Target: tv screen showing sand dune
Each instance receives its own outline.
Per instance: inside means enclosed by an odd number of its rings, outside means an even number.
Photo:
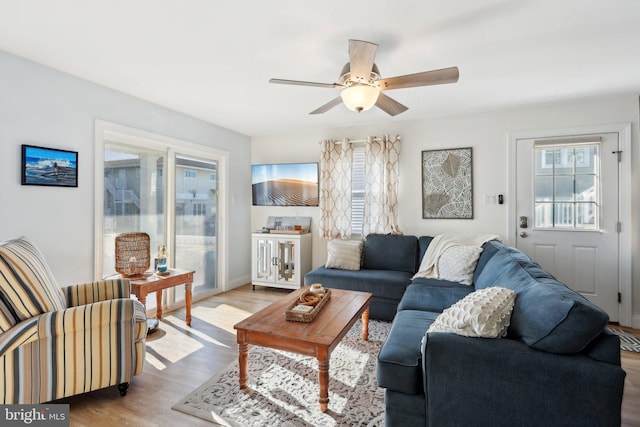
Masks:
[[[319,199],[318,182],[318,163],[298,163],[296,164],[282,164],[252,165],[252,201],[254,206],[318,206]]]

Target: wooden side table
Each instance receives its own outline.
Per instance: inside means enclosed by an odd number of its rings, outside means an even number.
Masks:
[[[154,274],[140,278],[130,278],[131,291],[146,308],[146,298],[149,293],[156,292],[156,315],[157,319],[162,319],[162,290],[170,288],[181,284],[185,284],[185,308],[186,312],[185,321],[187,326],[191,325],[192,284],[194,271],[190,271],[170,269],[169,274],[165,275]]]

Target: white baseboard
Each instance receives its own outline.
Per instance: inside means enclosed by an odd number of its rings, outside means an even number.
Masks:
[[[640,315],[633,315],[632,318],[632,328],[636,329],[640,329]]]
[[[242,286],[251,283],[251,275],[245,275],[235,279],[228,282],[226,287],[225,288],[226,291],[228,291]]]

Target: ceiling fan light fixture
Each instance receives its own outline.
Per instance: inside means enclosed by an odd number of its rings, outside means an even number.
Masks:
[[[341,92],[341,97],[346,107],[353,111],[360,112],[369,110],[375,105],[381,90],[376,86],[361,84],[353,84],[345,88]]]

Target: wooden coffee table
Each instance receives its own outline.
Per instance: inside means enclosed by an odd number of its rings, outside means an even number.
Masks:
[[[303,287],[245,319],[234,326],[237,331],[237,340],[239,348],[239,375],[240,389],[248,389],[248,375],[247,369],[249,344],[253,344],[315,357],[318,359],[320,395],[319,402],[321,411],[326,412],[328,408],[329,362],[331,352],[359,318],[362,317],[362,339],[368,341],[369,304],[372,294],[370,293],[331,289],[331,297],[313,321],[309,323],[305,323],[285,320],[285,310],[309,287]]]

